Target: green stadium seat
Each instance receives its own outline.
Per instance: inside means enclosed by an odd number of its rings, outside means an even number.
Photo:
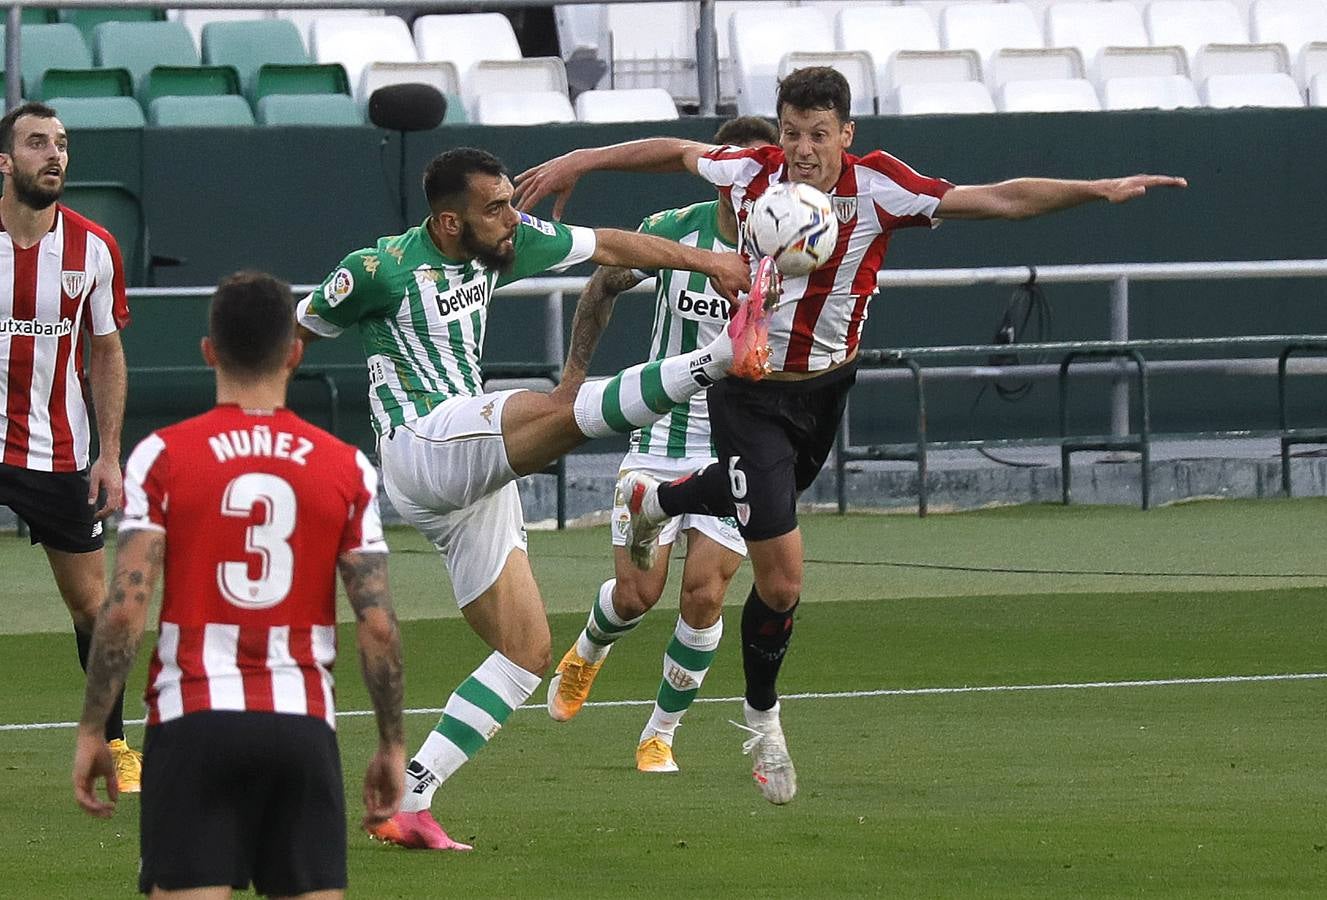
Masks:
[[[100,66],[119,66],[128,69],[134,77],[136,87],[141,88],[148,72],[156,66],[200,66],[200,58],[190,33],[184,25],[173,21],[135,22],[109,21],[97,25],[93,47],[96,64]]]
[[[147,283],[148,242],[145,216],[138,196],[119,182],[68,182],[60,201],[73,210],[91,218],[111,232],[119,245],[126,272],[126,280],[130,286],[140,286]]]
[[[62,123],[71,131],[75,130],[143,128],[146,123],[142,108],[132,96],[112,97],[51,97],[44,101],[56,110]]]
[[[255,122],[251,109],[243,97],[233,94],[212,96],[167,96],[155,98],[148,108],[148,121],[150,125],[162,127],[212,127],[253,126]]]
[[[133,80],[127,69],[117,67],[76,69],[52,68],[47,70],[41,80],[35,87],[28,82],[28,96],[33,99],[44,100],[51,97],[67,98],[133,96]]]
[[[57,10],[53,8],[46,8],[24,7],[21,12],[21,23],[24,25],[47,24],[59,22]]]
[[[267,64],[261,66],[255,79],[251,96],[255,102],[270,94],[319,94],[342,93],[350,96],[350,85],[344,67],[338,63],[301,65]]]
[[[228,66],[157,66],[148,72],[139,91],[140,103],[149,107],[154,99],[165,96],[202,96],[240,93],[240,81],[234,67]]]
[[[356,126],[365,124],[364,114],[359,106],[350,96],[343,94],[304,95],[288,94],[271,94],[260,99],[257,104],[257,122],[261,125],[313,126]]]
[[[469,121],[462,97],[457,94],[445,94],[446,108],[442,124],[467,124]]]
[[[261,19],[250,21],[226,21],[210,22],[202,28],[202,59],[205,65],[233,65],[239,74],[243,91],[252,97],[259,68],[265,64],[282,64],[295,65],[308,64],[310,60],[297,27],[289,21],[274,19]]]
[[[165,9],[110,7],[63,9],[58,10],[57,21],[72,24],[80,30],[89,46],[94,46],[95,29],[101,24],[107,22],[152,22],[166,20]]]
[[[50,68],[83,69],[93,67],[92,55],[80,32],[74,26],[66,24],[34,24],[21,27],[21,70],[26,91],[29,95],[41,83],[43,74]],[[0,45],[3,44],[5,29],[0,26]]]

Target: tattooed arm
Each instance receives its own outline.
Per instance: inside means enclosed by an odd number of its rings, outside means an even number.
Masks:
[[[118,540],[115,569],[109,595],[98,613],[87,668],[84,706],[79,723],[73,778],[76,800],[89,814],[104,818],[112,815],[118,795],[111,758],[104,739],[105,722],[135,660],[144,630],[149,604],[162,568],[165,544],[164,532],[145,530],[121,530]],[[102,801],[96,796],[95,785],[97,778],[105,778],[108,801]]]
[[[363,676],[374,708],[379,734],[378,748],[366,771],[363,796],[366,810],[364,824],[366,828],[379,824],[397,812],[404,789],[405,752],[404,748],[402,659],[399,630],[387,580],[387,553],[353,552],[343,553],[338,561],[339,570],[357,620],[357,641]]]
[[[641,279],[631,269],[602,265],[593,274],[578,300],[573,319],[571,342],[558,390],[577,391],[585,380],[590,362],[599,340],[610,319],[618,295],[640,283]]]

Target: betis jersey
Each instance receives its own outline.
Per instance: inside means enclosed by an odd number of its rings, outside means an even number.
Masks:
[[[692,351],[711,342],[728,323],[729,305],[712,286],[706,274],[677,270],[663,270],[657,273],[656,308],[651,338],[650,359],[655,360]],[[714,456],[706,397],[702,391],[650,427],[634,431],[631,437],[631,451],[673,458]],[[708,251],[730,252],[736,249],[718,234],[718,201],[711,201],[655,214],[644,221],[638,230]]]
[[[380,435],[420,417],[448,398],[482,394],[480,362],[486,330],[486,318],[493,291],[502,285],[549,270],[561,269],[589,259],[596,247],[593,230],[543,221],[523,213],[514,236],[515,256],[507,270],[490,269],[477,260],[458,262],[443,256],[422,224],[400,235],[381,238],[375,247],[351,253],[328,278],[298,305],[298,322],[319,336],[336,337],[351,325],[358,325],[368,366],[370,408],[375,429]]]

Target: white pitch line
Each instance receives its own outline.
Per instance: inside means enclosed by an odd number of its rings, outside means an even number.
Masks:
[[[1152,687],[1323,680],[1327,680],[1327,672],[1262,675],[1242,675],[1163,679],[1036,684],[940,687],[832,692],[808,692],[779,695],[781,700],[797,700],[806,699],[827,700],[903,696],[921,696],[963,694]],[[0,732],[68,729],[77,727],[78,722],[46,722],[36,723],[0,724]],[[615,701],[589,701],[584,706],[599,708],[652,706],[655,700],[619,700]],[[403,715],[441,715],[443,708],[410,708],[403,710]],[[337,718],[354,718],[374,715],[372,710],[350,710],[337,712]],[[706,698],[696,698],[695,703],[734,703],[744,698],[740,697]],[[521,710],[543,710],[547,707],[542,702],[522,705]],[[125,720],[126,724],[143,725],[145,719]]]

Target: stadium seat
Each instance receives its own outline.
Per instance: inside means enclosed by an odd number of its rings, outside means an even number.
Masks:
[[[1198,53],[1191,66],[1194,77],[1199,81],[1211,75],[1228,74],[1290,73],[1290,62],[1285,46],[1279,43],[1260,44],[1206,44]]]
[[[70,130],[142,128],[146,123],[142,108],[132,96],[100,97],[57,97],[49,97],[43,100],[57,111],[62,123]]]
[[[340,93],[348,95],[352,92],[344,66],[335,63],[323,64],[312,63],[303,65],[267,64],[260,66],[249,95],[254,102],[263,97],[272,94],[311,94]]]
[[[860,51],[835,51],[819,53],[795,52],[786,54],[780,62],[776,78],[782,79],[796,69],[815,66],[822,66],[832,68],[843,74],[850,87],[851,99],[850,114],[855,116],[876,114],[878,92],[873,61],[868,53]],[[776,111],[771,108],[767,114],[774,115]]]
[[[567,97],[568,87],[564,65],[560,57],[546,57],[511,60],[482,60],[472,66],[462,84],[462,95],[473,117],[477,110],[476,101],[484,94],[497,91],[516,93],[534,93],[555,92]]]
[[[1327,72],[1319,72],[1313,76],[1308,89],[1309,105],[1315,107],[1327,107]]]
[[[1184,47],[1190,60],[1194,59],[1201,45],[1212,43],[1236,44],[1249,42],[1249,30],[1232,3],[1223,0],[1154,0],[1147,7],[1144,18],[1153,46],[1178,45]]]
[[[518,60],[523,57],[510,22],[505,16],[497,13],[451,15],[428,15],[417,18],[413,25],[413,39],[420,60],[451,62],[456,66],[464,93],[472,67],[482,60]]]
[[[880,86],[882,98],[892,97],[896,89],[907,84],[983,81],[983,71],[980,58],[975,50],[943,51],[895,51],[887,68],[887,83]],[[881,103],[883,113],[887,104]]]
[[[1105,47],[1144,47],[1150,44],[1140,9],[1128,0],[1102,0],[1102,2],[1066,2],[1051,4],[1046,13],[1047,30],[1046,42],[1049,47],[1075,47],[1079,49],[1085,65],[1090,72],[1095,69],[1097,54]]]
[[[1213,75],[1203,81],[1200,90],[1200,96],[1206,106],[1218,108],[1259,107],[1296,108],[1305,106],[1305,99],[1290,76],[1282,72],[1261,74]]]
[[[50,97],[101,97],[134,96],[133,80],[128,70],[120,67],[110,68],[63,69],[56,68],[48,69],[39,84],[34,87],[29,85],[28,96],[32,99],[44,100]]]
[[[149,259],[147,223],[139,196],[119,182],[70,181],[66,184],[61,203],[99,223],[114,235],[119,246],[124,264],[126,280],[130,286],[146,285]],[[141,109],[137,115],[137,124],[129,126],[116,125],[107,127],[144,127]]]
[[[175,66],[198,66],[201,58],[186,27],[176,21],[137,22],[108,21],[98,25],[95,32],[94,53],[96,63],[101,66],[116,66],[128,69],[134,78],[136,89],[140,89],[149,70],[158,65]]]
[[[1109,78],[1104,81],[1102,88],[1103,108],[1107,110],[1160,109],[1167,110],[1202,106],[1193,82],[1183,75],[1160,75],[1156,76],[1126,76]]]
[[[419,57],[409,31],[403,20],[394,16],[360,16],[356,17],[337,17],[316,19],[310,28],[309,51],[314,60],[320,63],[338,63],[344,66],[350,85],[357,85],[364,67],[371,62],[417,62]]]
[[[593,90],[583,92],[577,96],[574,107],[577,120],[585,122],[604,122],[665,121],[679,118],[677,109],[671,94],[662,88],[642,88],[637,89]]]
[[[141,7],[133,8],[106,6],[102,7],[68,8],[58,10],[58,21],[71,24],[78,28],[89,47],[95,47],[95,33],[99,25],[109,22],[146,23],[162,21],[166,19],[165,10]]]
[[[256,9],[185,9],[168,11],[168,19],[180,22],[188,29],[196,44],[202,52],[203,46],[203,32],[209,24],[227,24],[269,21],[275,21],[275,11]]]
[[[362,73],[355,96],[364,105],[375,90],[388,85],[406,83],[419,83],[431,85],[446,97],[460,94],[460,80],[454,64],[447,62],[376,62],[366,65]]]
[[[979,80],[951,82],[923,82],[902,84],[894,92],[891,104],[893,110],[901,115],[994,113],[996,109],[989,91]]]
[[[385,13],[379,9],[316,8],[310,9],[278,8],[275,10],[276,18],[288,21],[297,28],[306,47],[312,51],[311,42],[311,31],[313,23],[318,20],[342,17],[380,16]]]
[[[28,95],[41,85],[43,76],[48,69],[87,69],[93,66],[92,55],[80,32],[74,25],[67,23],[25,25],[20,28],[21,51],[20,60],[21,75]],[[0,43],[4,40],[5,28],[0,25]]]
[[[163,96],[204,96],[241,93],[239,78],[234,68],[230,66],[155,66],[146,76],[139,91],[140,103],[149,107],[154,99]]]
[[[1327,71],[1327,42],[1310,42],[1301,49],[1295,67],[1295,76],[1299,85],[1307,90],[1308,86],[1319,72]]]
[[[606,4],[601,7],[601,33],[608,38],[606,51],[600,54],[610,62],[610,83],[615,89],[661,87],[680,102],[697,102],[696,41],[687,2]]]
[[[1118,77],[1161,77],[1173,75],[1181,75],[1187,78],[1191,75],[1186,53],[1180,46],[1130,48],[1116,47],[1105,47],[1098,53],[1094,70],[1097,83],[1102,84],[1106,80]]]
[[[999,90],[996,96],[997,109],[1006,112],[1099,111],[1101,104],[1094,87],[1084,78],[1073,79],[1054,79],[1023,81],[1008,81]]]
[[[792,52],[832,52],[835,48],[833,34],[828,20],[815,8],[799,8],[743,9],[735,12],[728,21],[730,44],[732,51],[737,107],[740,114],[772,115],[775,109],[776,79],[780,64],[785,54]]]
[[[719,58],[719,79],[720,103],[735,104],[738,90],[735,59],[731,44],[731,20],[736,13],[749,10],[757,11],[770,10],[777,12],[794,6],[794,0],[715,0],[715,27]],[[699,3],[687,3],[691,9],[690,26],[693,33],[699,26]],[[788,50],[804,49],[811,50],[832,48],[808,47],[792,47]]]
[[[869,52],[875,65],[877,87],[883,92],[889,81],[888,67],[893,54],[900,50],[940,50],[940,40],[936,25],[925,11],[914,6],[891,6],[862,4],[854,8],[846,8],[837,14],[835,28],[835,44],[839,50]]]
[[[575,121],[574,111],[566,95],[555,91],[527,92],[493,91],[479,96],[476,106],[474,121],[488,125],[532,125]]]
[[[1291,57],[1296,57],[1304,45],[1313,41],[1327,41],[1327,0],[1255,0],[1250,11],[1252,40],[1256,42],[1277,42],[1285,45]]]
[[[994,53],[986,70],[987,83],[993,92],[1007,82],[1015,80],[1081,79],[1086,77],[1083,58],[1075,46],[1051,49],[1003,49]]]
[[[51,24],[59,21],[58,10],[53,8],[39,8],[28,6],[23,6],[21,14],[21,25],[46,24]]]
[[[307,126],[358,126],[366,123],[361,106],[352,98],[344,94],[300,95],[288,94],[273,94],[261,98],[256,105],[256,122],[260,125]]]
[[[148,123],[153,126],[166,127],[218,127],[253,126],[255,122],[250,106],[242,96],[232,94],[228,95],[183,97],[177,96],[157,97],[148,108]]]
[[[203,25],[201,35],[202,60],[205,64],[233,66],[239,75],[242,89],[252,97],[259,68],[266,64],[301,65],[311,61],[296,27],[290,21],[265,18],[245,21],[211,21]]]
[[[568,59],[577,51],[589,51],[602,58],[607,55],[600,42],[604,39],[603,28],[603,15],[606,5],[595,3],[582,3],[578,4],[559,4],[554,6],[555,27],[563,58]]]
[[[1016,49],[1041,48],[1045,46],[1042,31],[1028,6],[1021,3],[960,3],[944,7],[940,17],[940,34],[943,46],[947,49],[976,49],[985,64],[999,49]]]

